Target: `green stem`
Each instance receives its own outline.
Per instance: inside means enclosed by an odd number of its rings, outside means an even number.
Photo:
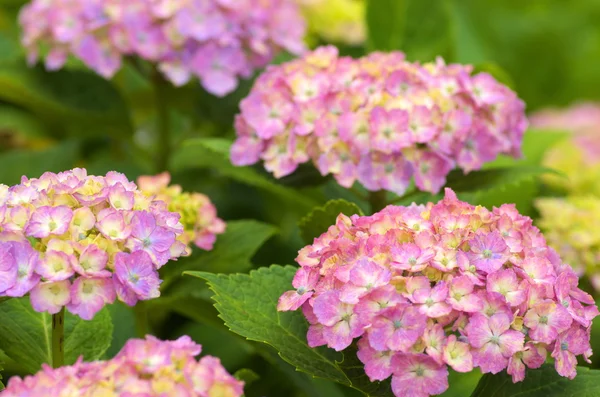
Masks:
[[[378,212],[384,208],[387,204],[387,192],[384,190],[381,190],[372,192],[374,191],[369,192],[368,196],[368,200],[370,204],[371,208],[371,212],[374,213]]]
[[[63,307],[60,311],[52,316],[52,364],[53,368],[58,368],[64,366],[64,326],[65,308]]]
[[[171,148],[170,125],[168,103],[166,94],[166,90],[169,84],[158,70],[154,69],[151,76],[154,89],[157,122],[158,144],[156,168],[157,172],[162,172],[167,170],[169,165],[171,154]]]
[[[150,326],[149,322],[146,302],[142,301],[138,301],[136,305],[133,308],[135,320],[136,335],[140,338],[145,338],[146,335],[151,334]]]

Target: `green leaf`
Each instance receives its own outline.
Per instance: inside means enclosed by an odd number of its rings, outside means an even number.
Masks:
[[[250,167],[237,167],[231,164],[229,157],[229,149],[231,145],[231,141],[221,138],[197,138],[188,140],[183,144],[181,149],[174,154],[172,161],[172,171],[181,171],[192,167],[203,168],[211,168],[224,176],[247,185],[253,186],[275,195],[287,202],[294,203],[303,208],[311,208],[318,204],[318,203],[302,194],[298,190],[282,186],[262,175],[254,169]]]
[[[301,312],[278,312],[276,308],[279,296],[291,287],[291,282],[297,268],[292,266],[285,267],[274,265],[268,268],[264,267],[246,274],[225,275],[202,272],[186,272],[185,274],[205,279],[214,293],[215,305],[227,327],[232,331],[251,340],[268,344],[275,348],[283,359],[295,367],[299,371],[318,377],[334,381],[354,388],[371,397],[392,397],[389,382],[368,382],[363,371],[359,366],[355,353],[350,349],[342,354],[323,347],[311,348],[307,345],[306,338],[308,325]]]
[[[545,364],[542,368],[534,370],[527,370],[524,382],[512,383],[511,377],[504,372],[496,375],[487,374],[482,377],[477,387],[471,397],[563,397],[592,397],[600,395],[600,371],[582,367],[577,367],[577,377],[573,380],[559,376],[552,364]]]
[[[51,126],[58,136],[63,136],[65,132],[75,136],[96,136],[111,135],[119,137],[133,132],[126,104],[122,97],[110,82],[95,74],[84,70],[64,70],[48,73],[40,67],[28,68],[20,62],[0,64],[0,99],[20,106],[29,110]]]
[[[531,181],[545,173],[556,173],[556,171],[544,167],[531,165],[523,165],[521,166],[490,168],[471,172],[465,175],[461,170],[452,171],[448,176],[446,186],[453,189],[457,194],[462,193],[468,193],[473,195],[473,199],[477,199],[478,196],[492,190],[496,191],[509,189],[513,188],[523,181]]]
[[[60,144],[41,151],[27,150],[14,150],[0,154],[0,183],[10,185],[19,183],[22,175],[30,177],[38,177],[47,171],[55,172],[62,171],[72,168],[75,164],[79,157],[79,143],[75,141],[65,141]]]
[[[7,355],[30,373],[36,373],[40,368],[42,363],[51,363],[51,314],[34,312],[27,298],[19,298],[5,301],[0,303],[0,347]],[[73,364],[81,354],[86,361],[90,361],[100,359],[111,343],[113,327],[108,309],[104,308],[89,322],[67,313],[65,323],[65,338],[64,343],[66,364]]]
[[[183,258],[164,267],[162,291],[166,289],[172,281],[181,280],[180,276],[183,271],[192,270],[199,270],[218,273],[228,273],[248,271],[252,267],[251,259],[260,247],[278,231],[275,226],[251,220],[228,221],[225,233],[218,236],[213,250],[209,251],[194,250],[195,254],[188,258]],[[183,291],[174,290],[178,295]]]
[[[402,44],[405,28],[407,5],[406,0],[366,0],[366,15],[368,34],[368,47],[370,51],[388,51],[400,49]]]
[[[356,214],[363,215],[361,209],[355,204],[342,199],[329,200],[324,206],[317,207],[299,221],[299,225],[302,238],[308,244],[312,244],[314,238],[318,237],[323,233],[327,231],[330,226],[334,224],[338,215],[342,213],[348,216]]]
[[[245,382],[245,387],[249,386],[252,383],[260,379],[260,376],[255,372],[250,369],[249,369],[244,368],[237,371],[233,374],[234,377],[239,380]]]
[[[2,376],[1,372],[3,369],[2,364],[3,364],[1,360],[0,363],[0,391],[4,390],[4,385],[2,381]]]

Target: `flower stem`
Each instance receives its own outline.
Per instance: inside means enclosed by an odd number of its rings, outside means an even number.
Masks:
[[[64,328],[65,308],[63,307],[60,311],[52,316],[52,368],[58,368],[64,365]]]
[[[387,204],[387,192],[384,190],[377,191],[373,191],[369,192],[368,196],[368,200],[370,204],[371,208],[371,212],[374,213],[378,212],[384,208]]]
[[[149,322],[146,302],[142,301],[138,301],[136,305],[133,308],[135,320],[136,335],[140,338],[145,338],[146,335],[151,334],[150,326]]]
[[[162,172],[167,170],[169,165],[171,154],[171,148],[170,125],[168,103],[166,93],[166,89],[169,83],[164,78],[158,69],[154,68],[151,75],[152,83],[154,88],[157,123],[158,141],[158,145],[156,167],[157,172]]]

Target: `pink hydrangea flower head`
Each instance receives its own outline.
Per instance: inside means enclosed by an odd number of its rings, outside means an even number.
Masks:
[[[231,159],[234,165],[243,166],[263,160],[266,169],[279,178],[294,172],[299,165],[311,161],[322,175],[332,174],[340,185],[350,188],[356,180],[371,191],[384,189],[403,195],[413,178],[419,190],[437,193],[445,183],[447,174],[457,166],[465,172],[479,169],[500,154],[519,155],[526,122],[523,103],[512,91],[484,73],[471,76],[472,66],[446,65],[442,60],[423,65],[406,61],[402,52],[374,53],[358,59],[338,56],[337,48],[329,46],[318,48],[296,60],[268,68],[257,80],[248,97],[241,102],[235,125],[237,138],[231,149]]]
[[[527,369],[539,368],[548,356],[553,357],[558,374],[572,378],[576,373],[577,357],[581,355],[587,360],[592,353],[589,342],[591,322],[599,313],[592,297],[578,288],[578,277],[570,267],[562,262],[529,218],[519,214],[514,206],[506,205],[490,210],[460,201],[451,189],[446,189],[445,198],[435,204],[387,207],[371,216],[339,215],[335,224],[308,246],[301,249],[296,260],[300,266],[293,281],[294,290],[285,292],[279,300],[278,311],[301,309],[309,324],[307,339],[310,347],[326,345],[340,351],[356,342],[357,354],[370,381],[382,381],[392,376],[392,390],[396,396],[427,396],[441,394],[448,388],[448,368],[461,372],[469,372],[476,368],[485,373],[497,373],[506,369],[515,382],[523,381]],[[481,101],[495,101],[494,97],[482,94]]]
[[[249,78],[254,70],[265,66],[282,50],[297,54],[304,52],[305,23],[295,0],[249,0],[231,1],[215,0],[205,1],[189,0],[173,1],[135,0],[131,2],[75,0],[34,0],[22,9],[19,19],[23,30],[22,43],[28,54],[30,64],[38,59],[41,49],[46,47],[45,63],[47,70],[61,69],[70,55],[77,57],[90,68],[105,78],[111,78],[121,67],[125,57],[136,57],[153,63],[167,80],[178,86],[184,85],[193,77],[197,77],[208,92],[222,97],[237,88],[239,78]]]
[[[137,183],[140,189],[148,196],[166,203],[169,211],[180,215],[179,221],[183,226],[182,232],[178,234],[177,241],[185,247],[185,255],[191,254],[190,246],[192,243],[197,247],[204,250],[212,250],[217,236],[225,231],[225,222],[217,217],[216,208],[207,196],[199,193],[193,193],[183,192],[180,185],[170,185],[171,177],[167,171],[154,176],[142,176],[138,178]]]
[[[106,176],[91,176],[82,168],[56,174],[47,172],[38,178],[23,177],[20,184],[3,189],[0,210],[0,296],[23,297],[29,293],[33,309],[57,314],[64,306],[72,313],[86,320],[92,319],[97,312],[117,298],[131,305],[140,300],[155,298],[160,294],[158,268],[182,255],[186,249],[178,239],[184,230],[177,213],[169,211],[166,203],[153,196],[148,196],[122,174],[110,171]]]
[[[235,379],[222,365],[218,358],[211,356],[195,357],[201,353],[201,346],[192,341],[190,337],[185,336],[173,341],[163,341],[147,335],[146,339],[130,339],[114,358],[105,361],[85,362],[80,358],[75,364],[54,369],[45,364],[38,373],[24,378],[12,377],[2,393],[2,397],[34,396],[75,395],[83,397],[106,396],[124,397],[131,396],[159,396],[220,397],[239,397],[243,395],[244,382]]]

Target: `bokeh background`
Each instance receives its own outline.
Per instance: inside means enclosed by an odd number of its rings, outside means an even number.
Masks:
[[[390,40],[388,49],[402,49],[410,60],[430,61],[441,55],[447,62],[470,63],[478,70],[488,72],[515,90],[527,105],[528,113],[550,107],[564,107],[581,101],[600,101],[600,0],[404,0],[405,19],[388,21],[385,14],[366,13],[365,3],[359,0],[302,0],[311,32],[306,41],[312,47],[333,42],[344,55],[361,56],[370,50],[367,21],[402,33]],[[22,175],[39,176],[45,171],[60,171],[77,166],[87,168],[90,174],[103,174],[112,169],[125,173],[132,181],[140,175],[156,173],[156,154],[159,150],[152,86],[139,72],[127,65],[110,81],[105,81],[72,58],[61,72],[46,72],[42,66],[28,67],[19,40],[18,12],[24,0],[0,0],[0,184],[16,184]],[[227,273],[242,271],[274,263],[290,264],[303,244],[297,223],[314,206],[336,197],[346,197],[367,208],[364,202],[308,166],[278,182],[260,168],[235,168],[229,162],[225,140],[234,138],[233,121],[239,102],[253,85],[251,81],[243,81],[235,92],[221,99],[206,93],[196,81],[181,88],[166,87],[164,95],[170,106],[172,150],[169,168],[174,180],[186,190],[206,193],[216,205],[220,217],[229,222],[229,231],[218,239],[216,249],[209,253],[195,252],[178,267]],[[246,396],[352,396],[356,393],[325,381],[310,379],[282,361],[273,349],[248,342],[227,331],[211,306],[210,293],[201,282],[173,277],[163,285],[163,298],[150,310],[153,332],[166,339],[188,334],[204,345],[204,352],[221,357],[230,372],[248,367],[260,376],[248,389]],[[471,195],[466,187],[462,198],[489,206],[514,201],[523,213],[538,217],[533,202],[535,196],[546,192],[547,187],[531,178],[519,177],[506,182],[505,187]],[[563,131],[529,131],[525,140],[525,164],[539,164],[546,150],[568,135]],[[111,309],[116,334],[107,355],[116,353],[126,339],[136,334],[133,316],[128,308],[116,304]],[[466,396],[477,382],[478,374],[454,375],[447,396]],[[4,375],[23,373],[18,363],[8,361]],[[600,332],[594,332],[593,343],[600,352]],[[283,62],[292,57],[283,53],[274,62]],[[499,159],[495,164],[508,164],[513,160]],[[432,199],[424,195],[416,200]]]

